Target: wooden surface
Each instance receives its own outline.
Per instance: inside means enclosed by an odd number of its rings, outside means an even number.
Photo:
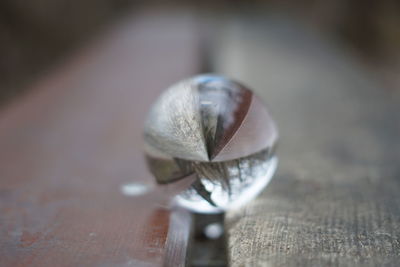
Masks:
[[[147,170],[142,152],[142,132],[145,115],[151,103],[166,86],[197,72],[199,65],[199,40],[195,23],[190,15],[179,16],[174,12],[166,13],[142,11],[109,30],[107,34],[82,51],[66,64],[42,80],[24,96],[2,110],[0,116],[0,266],[161,266],[164,253],[164,245],[168,231],[169,213],[164,207],[166,202],[153,187],[154,180]],[[147,195],[131,196],[148,190]]]
[[[152,184],[153,179],[146,169],[142,153],[142,126],[144,115],[150,104],[162,89],[180,79],[196,73],[200,69],[199,41],[195,23],[189,16],[164,15],[156,12],[138,15],[113,29],[105,37],[83,51],[68,63],[41,81],[26,95],[0,111],[0,266],[161,266],[165,255],[176,265],[184,254],[186,223],[177,231],[171,231],[167,242],[169,214],[162,206],[166,201]],[[399,97],[384,90],[373,82],[372,75],[350,59],[351,55],[332,45],[329,39],[322,40],[296,22],[273,18],[251,20],[237,18],[219,22],[212,62],[215,71],[227,74],[248,84],[267,102],[279,126],[281,137],[278,151],[280,162],[277,175],[262,195],[243,209],[228,214],[229,250],[232,266],[397,266],[400,261],[400,174],[398,164],[400,157],[400,128]],[[176,215],[177,225],[187,220]],[[143,191],[148,194],[133,197]]]
[[[279,126],[281,137],[278,147],[280,162],[277,174],[268,187],[259,198],[241,210],[229,214],[230,251],[232,266],[398,266],[400,262],[400,172],[399,166],[400,154],[400,97],[392,92],[387,91],[374,82],[372,73],[368,73],[363,67],[352,60],[352,55],[323,36],[319,36],[297,22],[275,17],[262,19],[245,18],[226,21],[220,32],[219,47],[214,51],[216,71],[240,79],[256,90],[268,104]]]

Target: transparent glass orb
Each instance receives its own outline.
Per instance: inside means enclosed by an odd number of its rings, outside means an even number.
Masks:
[[[183,179],[191,179],[189,185],[181,190],[174,200],[176,204],[196,212],[205,213],[222,212],[233,207],[241,206],[258,195],[268,183],[275,172],[277,161],[275,154],[275,148],[278,137],[278,132],[275,124],[263,103],[246,87],[239,83],[221,76],[209,75],[201,75],[180,82],[167,89],[158,99],[150,110],[145,126],[145,145],[147,162],[150,170],[159,184],[180,185],[179,181]]]

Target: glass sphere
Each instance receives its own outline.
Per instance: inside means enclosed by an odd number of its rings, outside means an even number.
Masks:
[[[278,137],[277,128],[265,106],[252,91],[243,85],[222,76],[210,75],[200,75],[180,82],[167,89],[158,99],[152,107],[147,118],[144,130],[146,158],[150,170],[159,184],[176,184],[183,179],[192,179],[188,187],[183,189],[175,198],[175,203],[196,212],[205,213],[211,213],[222,212],[230,208],[241,206],[258,195],[268,183],[275,172],[277,161],[275,154],[275,148]]]

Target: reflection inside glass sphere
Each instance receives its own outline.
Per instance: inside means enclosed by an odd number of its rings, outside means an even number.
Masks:
[[[266,150],[244,158],[226,162],[208,163],[202,163],[192,164],[199,178],[191,186],[176,197],[176,202],[180,205],[197,212],[220,212],[231,208],[238,207],[256,197],[260,192],[267,185],[276,169],[277,163],[276,157],[271,157]]]
[[[270,180],[277,166],[277,159],[271,151],[267,150],[262,151],[249,156],[233,160],[222,162],[198,162],[179,159],[171,160],[162,160],[155,158],[147,157],[148,164],[153,174],[162,178],[170,177],[179,174],[176,178],[177,180],[195,173],[197,179],[189,187],[176,196],[174,200],[177,205],[182,206],[196,212],[206,213],[221,212],[234,207],[238,207],[256,197],[264,188]],[[184,169],[184,173],[179,171]],[[172,182],[169,186],[173,186]]]
[[[277,163],[274,152],[278,136],[277,128],[265,106],[259,98],[248,88],[240,83],[224,77],[215,75],[200,75],[180,82],[167,89],[156,101],[150,111],[146,122],[144,134],[147,163],[158,184],[166,184],[180,192],[175,199],[175,203],[197,212],[222,212],[229,208],[240,206],[257,195],[267,184],[275,171]],[[182,183],[176,182],[186,178],[188,182],[184,188],[178,188]]]

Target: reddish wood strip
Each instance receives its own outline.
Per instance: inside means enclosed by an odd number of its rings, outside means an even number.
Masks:
[[[0,120],[0,256],[2,266],[71,266],[114,265],[150,266],[161,265],[168,226],[168,213],[157,206],[158,192],[139,197],[128,197],[122,193],[133,194],[153,184],[153,179],[146,168],[142,154],[142,122],[149,106],[160,91],[175,81],[194,74],[199,68],[198,38],[195,23],[189,16],[181,17],[170,14],[143,12],[110,31],[108,35],[94,46],[83,51],[65,66],[43,80],[23,98],[2,110]]]

